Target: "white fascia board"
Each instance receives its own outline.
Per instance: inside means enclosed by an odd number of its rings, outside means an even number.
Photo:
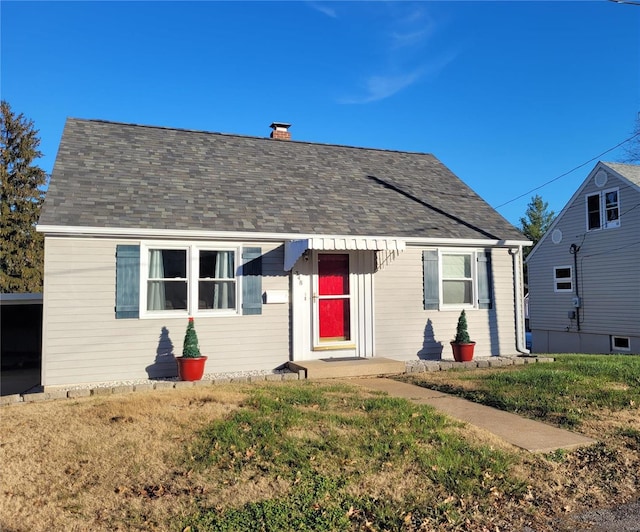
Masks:
[[[524,246],[528,246],[532,244],[532,241],[526,240],[500,240],[478,239],[455,239],[433,238],[412,238],[410,239],[405,239],[407,245],[421,246],[430,245],[444,245],[451,246],[474,247],[499,247],[508,248]]]
[[[393,239],[404,242],[408,245],[422,246],[427,245],[438,245],[511,247],[516,246],[531,245],[532,241],[524,240],[456,239],[452,238],[421,238],[387,235],[346,235],[250,232],[227,231],[179,230],[136,228],[95,227],[43,225],[37,225],[37,231],[49,236],[77,236],[143,238],[177,238],[187,240],[273,241],[282,241],[322,238],[348,239],[352,238],[388,240]]]

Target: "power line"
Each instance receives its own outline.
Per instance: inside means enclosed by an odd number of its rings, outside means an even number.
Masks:
[[[604,155],[618,148],[624,144],[632,140],[640,135],[640,131],[615,146],[607,150],[583,163],[564,173],[546,182],[541,185],[530,190],[514,198],[495,207],[496,210],[502,207],[526,196],[558,180],[596,160],[600,159]]]

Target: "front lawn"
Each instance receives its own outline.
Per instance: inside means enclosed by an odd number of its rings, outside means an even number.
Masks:
[[[410,377],[419,385],[437,386],[496,404],[564,425],[571,412],[572,426],[599,440],[598,444],[573,451],[531,456],[476,428],[443,417],[430,408],[347,385],[328,382],[295,382],[215,386],[106,396],[4,407],[0,413],[2,488],[0,495],[0,529],[13,531],[84,530],[276,531],[399,530],[502,531],[530,528],[538,532],[572,530],[562,519],[576,511],[638,498],[640,459],[640,422],[638,418],[638,358],[561,357],[557,363],[464,372],[447,371]]]

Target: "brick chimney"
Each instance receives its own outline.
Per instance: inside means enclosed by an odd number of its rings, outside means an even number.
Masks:
[[[287,140],[291,140],[291,134],[288,130],[291,125],[292,124],[280,122],[273,122],[270,126],[273,130],[270,135],[271,139]]]

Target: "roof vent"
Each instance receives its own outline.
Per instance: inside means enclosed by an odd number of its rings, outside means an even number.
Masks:
[[[278,122],[273,122],[270,126],[273,130],[271,133],[270,137],[274,139],[287,140],[291,140],[291,134],[288,130],[292,125],[288,123]]]

